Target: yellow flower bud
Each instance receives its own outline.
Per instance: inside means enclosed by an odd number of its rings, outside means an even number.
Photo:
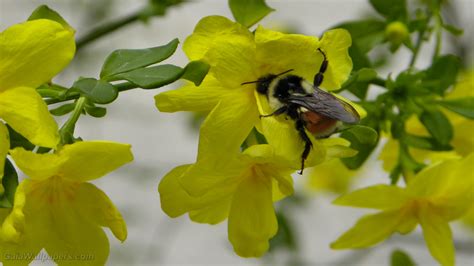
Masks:
[[[388,41],[392,43],[393,44],[398,45],[400,44],[408,38],[409,34],[409,32],[407,26],[403,23],[399,21],[395,21],[388,24],[385,30],[385,35]]]

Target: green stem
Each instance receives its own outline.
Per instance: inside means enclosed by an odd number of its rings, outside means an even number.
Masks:
[[[144,10],[140,10],[123,18],[116,19],[118,20],[108,22],[93,29],[88,33],[81,37],[76,40],[76,46],[77,50],[79,50],[91,42],[112,32],[116,30],[134,22],[140,19],[140,16]]]
[[[385,89],[386,85],[386,80],[383,79],[379,77],[377,77],[370,81],[371,84],[377,85],[381,87],[384,87]]]
[[[76,105],[71,115],[61,128],[59,132],[60,134],[61,140],[61,145],[73,143],[73,138],[74,134],[75,126],[78,120],[81,115],[84,108],[86,102],[86,98],[82,96],[77,100]]]
[[[441,52],[442,36],[442,20],[441,16],[439,12],[438,11],[435,19],[436,21],[435,29],[436,33],[436,43],[434,52],[432,60],[435,61],[439,56]]]
[[[418,55],[422,44],[424,40],[424,38],[425,30],[421,30],[418,34],[417,40],[413,53],[409,66],[410,68],[414,67]]]

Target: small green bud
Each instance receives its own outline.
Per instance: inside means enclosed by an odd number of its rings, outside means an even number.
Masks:
[[[385,30],[385,35],[388,41],[392,43],[393,44],[398,45],[400,44],[408,38],[409,34],[409,32],[407,26],[403,23],[399,21],[395,21],[388,24]]]

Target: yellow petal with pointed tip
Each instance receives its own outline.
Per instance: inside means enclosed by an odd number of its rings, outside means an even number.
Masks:
[[[454,253],[455,253],[452,236],[451,230],[448,223],[439,216],[431,209],[429,207],[425,206],[426,207],[421,209],[419,217],[421,226],[422,226],[424,239],[432,256],[443,266],[451,266],[455,265],[455,258]]]
[[[348,50],[352,43],[351,37],[348,31],[344,29],[333,29],[325,32],[321,40],[320,45],[321,48],[326,54],[328,62],[328,66],[327,70],[324,74],[324,80],[320,87],[330,90],[339,89],[345,80],[346,81],[352,69],[352,61],[349,55]]]
[[[400,220],[400,216],[398,210],[388,211],[370,215],[367,215],[358,220],[356,224],[351,229],[346,232],[330,245],[332,249],[362,248],[368,247],[376,244],[382,241],[391,235],[396,228]]]
[[[73,144],[64,146],[58,151],[58,156],[62,158],[68,158],[62,164],[58,174],[60,176],[68,179],[82,182],[95,179],[101,177],[110,172],[133,160],[133,156],[131,152],[131,146],[128,144],[124,144],[106,141],[88,141],[86,142],[77,142]]]
[[[17,87],[0,91],[0,117],[4,120],[16,131],[22,135],[34,144],[41,146],[55,148],[59,141],[59,137],[57,124],[49,112],[46,105],[38,93],[34,89],[26,87]]]
[[[88,220],[91,224],[95,224],[98,226],[109,227],[116,238],[123,242],[127,237],[127,228],[124,220],[122,216],[115,206],[104,192],[99,189],[94,185],[89,183],[83,183],[77,188],[76,197],[72,207],[78,212],[80,216]]]
[[[158,109],[162,112],[192,111],[207,111],[212,110],[227,91],[212,75],[207,75],[202,84],[198,87],[191,83],[188,84],[178,89],[164,92],[155,96],[155,102]]]
[[[345,193],[349,188],[356,171],[350,170],[338,159],[331,159],[312,168],[307,178],[307,187],[313,191],[320,191],[320,190],[333,192],[336,193]]]
[[[229,216],[228,229],[229,239],[233,246],[236,253],[241,256],[246,257],[260,257],[269,249],[269,239],[276,234],[278,227],[277,221],[273,207],[272,194],[272,188],[271,179],[262,178],[250,176],[242,181],[235,193],[233,197]]]
[[[315,74],[319,71],[319,67],[322,62],[322,57],[317,50],[319,45],[319,41],[317,37],[313,37],[297,34],[286,34],[266,29],[260,25],[255,32],[255,40],[257,47],[257,59],[259,66],[261,76],[268,74],[278,74],[288,70],[293,69],[292,74],[298,75],[312,82]]]
[[[44,83],[49,81],[70,63],[75,53],[75,45],[74,34],[55,21],[43,19],[39,19],[15,25],[0,33],[0,74],[0,90],[4,90],[22,86],[35,88]]]
[[[363,208],[370,208],[383,210],[392,209],[400,207],[409,199],[409,195],[401,188],[395,186],[387,185],[376,185],[358,190],[342,196],[336,199],[333,203],[337,205],[358,207]]]
[[[223,221],[228,218],[232,198],[229,194],[227,197],[224,197],[219,200],[212,203],[202,208],[190,211],[189,216],[192,221],[199,223],[204,223],[214,225],[219,223]]]

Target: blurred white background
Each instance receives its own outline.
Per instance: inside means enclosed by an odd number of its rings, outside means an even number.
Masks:
[[[234,254],[227,238],[227,223],[212,226],[193,223],[185,216],[175,219],[169,218],[161,211],[157,187],[161,177],[177,165],[194,162],[197,150],[198,136],[190,124],[191,116],[186,113],[159,113],[155,107],[153,97],[159,90],[131,90],[121,94],[115,102],[109,106],[106,118],[81,117],[77,127],[77,134],[86,140],[103,139],[118,141],[132,144],[136,160],[113,174],[93,182],[105,191],[121,211],[128,225],[129,237],[123,245],[111,236],[111,254],[108,265],[266,265],[284,264],[290,256],[284,251],[269,255],[260,260],[241,258]],[[436,265],[425,246],[419,229],[408,237],[394,236],[386,242],[371,249],[358,251],[332,251],[328,244],[350,227],[366,211],[334,206],[330,204],[335,195],[329,194],[317,194],[310,197],[303,205],[289,209],[288,214],[294,223],[299,249],[298,255],[303,265],[389,265],[389,256],[395,248],[402,248],[420,265]],[[55,82],[67,86],[80,76],[97,77],[105,57],[112,51],[119,48],[143,48],[162,45],[177,37],[183,42],[201,18],[208,15],[222,15],[232,18],[225,0],[195,0],[169,10],[167,16],[149,20],[149,24],[135,23],[97,41],[81,50],[65,72],[56,78]],[[45,4],[58,11],[76,30],[79,37],[101,22],[129,14],[145,5],[147,0],[58,0],[54,1],[26,0],[0,0],[0,30],[26,19],[37,6]],[[267,0],[268,4],[277,10],[260,23],[269,27],[288,25],[307,35],[321,35],[324,30],[341,22],[360,18],[373,12],[367,0],[289,0],[273,1]],[[457,265],[474,265],[474,232],[468,231],[458,224],[453,224],[457,248]],[[454,0],[460,26],[466,30],[462,41],[468,43],[473,41],[473,20],[474,0]],[[362,172],[355,187],[364,186],[368,184],[389,182],[374,155]],[[400,71],[409,62],[408,51],[402,49],[397,52],[397,59],[382,70],[383,74]],[[166,62],[184,66],[188,61],[180,49]],[[418,66],[427,66],[431,57],[431,48],[422,50]],[[303,187],[304,177],[294,176],[299,189]],[[160,90],[173,89],[180,84],[173,84]]]

